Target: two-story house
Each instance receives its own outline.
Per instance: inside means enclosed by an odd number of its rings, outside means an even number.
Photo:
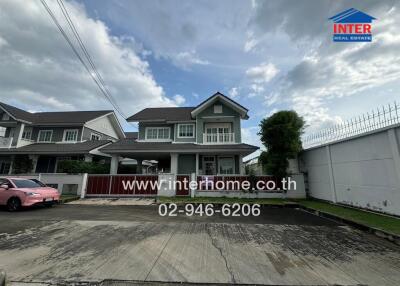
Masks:
[[[242,143],[241,138],[241,120],[248,119],[248,110],[238,103],[218,92],[194,107],[178,107],[146,108],[127,119],[131,122],[138,122],[138,134],[137,139],[125,138],[100,149],[101,151],[112,155],[111,173],[117,173],[119,161],[123,158],[131,158],[137,160],[138,172],[141,173],[143,160],[156,160],[158,164],[158,171],[177,174],[188,174],[195,173],[199,175],[238,174],[244,174],[243,157],[255,151],[258,147]]]
[[[110,110],[98,111],[45,112],[32,113],[0,102],[0,174],[9,174],[13,173],[13,165],[18,157],[24,156],[28,156],[32,161],[33,168],[30,172],[43,173],[51,173],[57,171],[57,165],[60,160],[72,159],[89,161],[96,160],[109,160],[110,155],[104,154],[98,149],[125,137],[123,130],[114,112]]]

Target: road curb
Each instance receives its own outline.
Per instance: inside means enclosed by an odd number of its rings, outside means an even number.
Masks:
[[[311,208],[302,205],[298,205],[298,208],[318,216],[320,217],[329,219],[346,224],[358,229],[366,232],[371,233],[378,237],[383,238],[389,241],[398,245],[400,245],[400,236],[383,230],[365,225],[351,220],[334,215],[330,213],[325,212]]]

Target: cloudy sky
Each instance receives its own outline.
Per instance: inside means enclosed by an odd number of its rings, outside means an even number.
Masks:
[[[399,98],[400,82],[400,35],[397,30],[400,25],[399,1],[277,1],[210,0],[202,1],[147,0],[143,1],[102,1],[96,0],[78,1],[64,0],[67,9],[111,93],[126,115],[130,115],[145,107],[156,106],[193,106],[217,91],[222,92],[250,109],[250,119],[243,122],[243,138],[248,143],[259,145],[256,133],[261,119],[281,109],[294,109],[306,118],[309,132],[325,127]],[[0,101],[32,111],[110,109],[110,104],[103,99],[97,88],[64,40],[39,0],[0,0]],[[332,43],[332,24],[328,18],[348,8],[356,8],[377,18],[372,27],[373,43]],[[55,0],[46,0],[63,27],[72,36]],[[135,130],[135,126],[124,124],[125,129]]]

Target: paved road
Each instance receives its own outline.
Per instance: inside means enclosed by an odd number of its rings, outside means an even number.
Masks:
[[[156,206],[92,206],[62,205],[51,209],[35,209],[12,214],[0,210],[0,268],[5,268],[13,281],[55,282],[60,281],[99,281],[103,279],[192,282],[201,283],[245,283],[291,285],[326,285],[330,284],[351,285],[363,284],[374,285],[400,285],[400,247],[375,237],[309,214],[299,210],[264,208],[259,218],[190,217],[180,216],[173,218],[159,217]]]

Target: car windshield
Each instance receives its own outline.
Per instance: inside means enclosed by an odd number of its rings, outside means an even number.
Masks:
[[[17,188],[38,188],[42,186],[31,180],[26,180],[12,179],[12,181]]]

